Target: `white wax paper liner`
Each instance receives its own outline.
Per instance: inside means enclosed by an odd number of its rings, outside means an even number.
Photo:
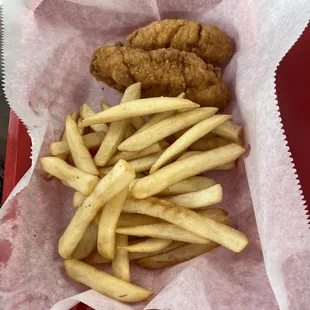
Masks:
[[[65,115],[86,101],[98,109],[99,99],[103,97],[116,104],[119,95],[95,82],[88,72],[89,59],[94,48],[123,39],[131,30],[155,20],[169,18],[185,18],[219,26],[236,41],[236,53],[225,70],[224,79],[231,84],[235,94],[231,107],[235,119],[244,125],[247,141],[251,150],[245,161],[246,173],[241,162],[235,171],[209,174],[223,185],[225,198],[221,206],[228,210],[234,226],[248,234],[251,243],[243,253],[236,255],[222,248],[170,269],[155,271],[144,271],[134,265],[132,272],[134,283],[154,289],[157,294],[151,301],[133,306],[137,309],[260,309],[306,309],[310,301],[308,290],[310,282],[310,237],[302,197],[283,132],[275,94],[274,75],[279,62],[301,34],[307,23],[310,15],[309,1],[222,1],[148,1],[40,0],[34,1],[4,0],[4,44],[5,92],[10,105],[28,128],[32,141],[32,167],[19,183],[1,210],[0,243],[0,309],[48,309],[56,303],[54,309],[68,309],[80,300],[97,309],[131,309],[132,306],[124,305],[91,291],[72,296],[86,289],[74,283],[64,275],[61,261],[57,254],[57,241],[72,214],[71,199],[73,191],[66,189],[57,180],[47,181],[37,163],[37,157],[48,154],[48,143],[59,139]]]

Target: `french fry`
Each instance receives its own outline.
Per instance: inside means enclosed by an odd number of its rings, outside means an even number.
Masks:
[[[129,125],[124,137],[124,140],[128,138],[133,135],[136,131],[134,127],[130,124]]]
[[[184,153],[181,155],[181,156],[176,159],[176,161],[181,161],[179,160],[185,159],[193,155],[201,154],[201,151],[189,151]]]
[[[216,184],[209,188],[200,191],[188,193],[170,197],[167,197],[166,200],[167,200],[185,208],[194,209],[205,207],[215,204],[221,201],[222,199],[223,192],[222,191],[222,187],[220,184]]]
[[[56,157],[44,157],[40,159],[40,162],[43,170],[61,180],[68,186],[86,195],[90,194],[98,182],[98,177],[84,172],[68,164],[64,161]]]
[[[87,229],[84,235],[78,244],[72,255],[72,258],[79,260],[83,260],[84,259],[96,248],[97,240],[97,236],[98,230],[97,226],[93,223],[91,223]]]
[[[74,121],[77,122],[77,121],[79,117],[79,113],[76,111],[71,114],[71,115]],[[64,160],[64,162],[67,158],[67,155],[69,154],[63,154],[55,155],[51,153],[53,155],[59,157],[57,158]],[[67,141],[66,132],[66,128],[64,131],[60,142],[62,142]],[[49,174],[48,173],[47,177],[50,178],[53,176]],[[49,151],[51,152],[51,150]]]
[[[86,263],[91,265],[98,264],[106,264],[111,262],[111,261],[107,259],[100,255],[96,248],[90,253],[90,255],[83,260]]]
[[[144,157],[132,160],[128,162],[132,167],[136,173],[142,172],[150,169],[150,168],[156,161],[163,152],[164,151],[161,151],[154,154],[149,155]],[[100,168],[99,171],[101,176],[103,176],[110,172],[113,167],[114,166],[110,166],[108,167]]]
[[[229,223],[227,216],[227,213],[222,209],[214,208],[211,208],[203,210],[196,212],[199,214],[210,218],[224,224],[228,225]],[[177,241],[173,241],[169,246],[160,251],[152,252],[154,253],[149,253],[135,252],[129,253],[129,258],[130,260],[134,260],[166,252],[177,248],[183,245],[184,245],[188,244],[183,242]],[[205,248],[203,244],[201,246]]]
[[[131,120],[131,123],[133,127],[137,130],[138,130],[144,126],[145,122],[144,118],[141,116],[135,116],[137,117],[133,117]]]
[[[157,238],[148,238],[148,239],[137,243],[125,246],[119,246],[119,249],[124,250],[130,252],[146,252],[148,253],[162,250],[168,246],[172,243],[172,240]]]
[[[231,143],[227,140],[223,138],[219,137],[215,137],[215,138],[208,139],[202,138],[192,144],[189,148],[190,150],[195,151],[206,151],[223,146],[230,144]]]
[[[159,193],[158,196],[169,196],[183,194],[198,191],[209,188],[217,183],[214,180],[204,176],[194,176],[189,178],[188,178],[172,185],[168,187],[164,190]],[[133,180],[137,182],[139,180]]]
[[[146,257],[155,255],[161,253],[167,252],[174,249],[179,247],[185,244],[187,244],[186,243],[178,241],[173,241],[170,245],[163,249],[152,253],[146,252],[130,252],[129,255],[129,260],[135,260]]]
[[[127,235],[142,237],[146,237],[159,238],[177,241],[192,243],[204,244],[208,242],[205,238],[201,237],[196,234],[181,228],[181,227],[168,223],[156,223],[158,224],[143,225],[139,226],[125,227],[117,228],[116,231],[117,233]]]
[[[128,129],[130,122],[130,118],[123,120],[112,122],[107,132],[106,136],[105,136],[97,153],[94,158],[94,160],[97,166],[104,166],[113,155],[116,151],[118,146],[122,141],[126,132]],[[120,107],[126,103],[126,102],[140,98],[141,92],[141,83],[135,83],[128,87],[125,91],[120,103]],[[102,112],[101,113],[109,112],[112,108],[109,109]]]
[[[116,163],[118,160],[123,159],[127,161],[136,159],[149,155],[156,153],[162,150],[162,144],[160,143],[156,143],[139,152],[116,152],[114,156],[106,163],[106,166],[110,166]]]
[[[158,223],[162,221],[160,219],[144,215],[138,214],[131,214],[123,213],[121,214],[120,215],[117,223],[117,227],[124,227],[140,225],[144,225]]]
[[[208,244],[186,244],[170,251],[139,259],[137,262],[139,266],[149,269],[154,269],[163,268],[180,263],[187,261],[191,259],[207,252],[219,246],[220,245],[212,241],[208,240]]]
[[[85,195],[77,191],[77,192],[74,193],[73,198],[73,206],[77,208],[81,206],[82,205],[84,200],[86,199],[87,195]]]
[[[81,207],[77,209],[68,226],[59,241],[58,250],[61,257],[66,258],[70,257],[81,239],[90,223],[93,221],[100,208],[122,190],[129,185],[129,183],[135,178],[135,173],[130,165],[125,160],[120,160],[114,167],[112,171],[108,175],[101,179],[92,192],[84,201]]]
[[[117,226],[115,227],[125,227],[139,225],[144,225],[158,223],[162,222],[160,219],[149,216],[139,214],[121,213],[118,219]],[[94,220],[94,221],[98,227],[99,225],[101,214],[101,212],[98,212]],[[215,210],[219,210],[221,209],[217,209]]]
[[[224,210],[219,208],[207,208],[209,209],[200,210],[196,212],[198,214],[202,216],[207,217],[213,220],[221,223],[227,225],[229,225],[229,220],[227,214],[228,213]]]
[[[106,133],[102,132],[96,132],[94,133],[90,133],[83,136],[82,135],[83,142],[87,149],[91,149],[99,147]],[[70,149],[67,141],[61,141],[57,142],[52,142],[49,147],[51,155],[58,156],[66,155],[70,154]]]
[[[231,121],[226,121],[226,122],[222,124],[213,130],[212,132],[219,136],[224,138],[232,142],[243,145],[242,144],[242,127],[236,124]]]
[[[245,151],[242,147],[236,144],[229,144],[229,145],[221,147],[196,155],[194,155],[181,161],[177,161],[166,166],[146,177],[137,181],[131,189],[132,195],[136,198],[141,199],[155,195],[165,189],[169,186],[194,175],[211,170],[219,166],[232,162],[242,155]]]
[[[66,132],[67,140],[70,150],[72,156],[76,167],[81,170],[87,173],[95,175],[99,175],[99,172],[95,165],[90,153],[83,141],[83,139],[79,132],[77,125],[74,121],[71,116],[68,116],[66,120]]]
[[[171,223],[197,235],[215,242],[237,253],[243,250],[248,245],[248,239],[245,234],[235,229],[206,217],[203,216],[191,210],[179,206],[168,201],[152,197],[144,200],[140,200],[128,197],[123,207],[123,211],[129,213],[138,213],[156,217]]]
[[[139,132],[140,132],[151,127],[152,126],[174,115],[175,113],[175,111],[167,111],[169,112],[164,112],[155,114],[138,130],[136,131]]]
[[[128,187],[126,187],[115,196],[106,204],[104,205],[101,213],[99,225],[98,234],[97,248],[99,253],[104,257],[111,260],[115,258],[115,231],[118,220],[124,203],[127,196],[128,191]]]
[[[103,100],[100,100],[100,104],[102,111],[104,111],[110,108],[110,105]]]
[[[120,235],[118,234],[116,235],[116,239],[115,246],[116,244],[115,253],[116,253],[115,257],[112,261],[112,271],[114,276],[124,281],[129,282],[130,282],[130,275],[129,256],[128,251],[121,249],[122,247],[126,247],[128,244],[128,236],[124,235]]]
[[[119,145],[118,150],[123,151],[130,151],[132,152],[141,150],[165,138],[174,133],[183,129],[191,126],[211,116],[217,112],[217,108],[201,108],[197,109],[194,109],[190,111],[178,114],[168,118],[154,125],[149,128],[135,134],[123,142]]]
[[[132,303],[142,301],[148,299],[153,293],[152,291],[134,285],[119,279],[95,268],[83,262],[72,259],[66,259],[64,263],[65,270],[68,276],[74,280],[87,286],[102,294],[122,302]]]
[[[229,170],[235,168],[236,165],[235,162],[232,162],[215,168],[212,170]],[[178,161],[189,157],[193,155],[196,155],[202,153],[201,151],[188,151],[181,155],[176,161]]]
[[[159,97],[155,98],[152,98],[133,100],[122,105],[118,105],[97,114],[82,121],[81,127],[86,127],[90,125],[103,123],[106,122],[112,122],[129,118],[151,114],[164,112],[174,110],[178,110],[184,108],[192,108],[199,107],[199,105],[189,100],[185,99],[174,98],[164,97]]]
[[[227,120],[232,117],[229,115],[215,115],[198,123],[189,129],[179,138],[171,145],[167,148],[163,154],[158,158],[155,164],[151,167],[150,172],[152,174],[167,163],[173,159],[177,158],[179,154],[186,150],[192,143],[196,141]]]
[[[83,120],[87,118],[95,115],[96,113],[87,103],[83,104],[80,110],[80,114]],[[108,125],[104,123],[100,124],[94,125],[90,125],[90,126],[94,132],[107,132],[108,130]]]

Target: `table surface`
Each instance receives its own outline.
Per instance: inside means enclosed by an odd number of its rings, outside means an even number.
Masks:
[[[298,41],[283,59],[278,68],[276,76],[276,91],[279,103],[279,109],[283,122],[283,126],[292,155],[292,159],[298,174],[305,201],[309,201],[310,197],[310,167],[308,158],[310,154],[310,145],[307,141],[307,133],[310,134],[310,122],[308,118],[310,114],[310,94],[308,90],[310,83],[310,56],[310,27],[308,27]],[[24,126],[19,120],[12,110],[10,116],[9,132],[8,136],[3,195],[2,200],[6,199],[16,184],[29,168],[31,163],[30,154],[31,141]],[[82,310],[86,309],[86,305],[80,304],[73,309],[78,310]],[[308,212],[310,211],[308,205]]]

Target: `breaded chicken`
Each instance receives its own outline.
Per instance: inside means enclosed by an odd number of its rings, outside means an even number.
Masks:
[[[90,69],[91,74],[98,80],[123,93],[127,87],[136,82],[142,82],[142,97],[172,96],[176,96],[183,92],[185,92],[187,98],[203,106],[213,106],[223,108],[230,99],[230,91],[228,86],[222,81],[220,69],[207,64],[195,54],[181,51],[174,49],[160,49],[148,52],[143,50],[128,47],[112,46],[104,46],[94,51],[91,62]]]
[[[219,65],[228,61],[233,54],[233,42],[229,36],[214,25],[205,25],[192,21],[181,19],[176,20],[168,19],[167,20],[157,21],[150,24],[148,26],[137,29],[126,38],[124,45],[137,48],[140,48],[147,51],[170,47],[183,51],[192,52],[196,54],[206,62],[215,65]]]

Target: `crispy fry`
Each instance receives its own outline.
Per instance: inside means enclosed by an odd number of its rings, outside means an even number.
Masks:
[[[195,151],[206,151],[219,147],[227,145],[230,143],[229,141],[223,138],[219,137],[215,137],[215,138],[208,139],[202,138],[192,144],[189,148],[190,150]]]
[[[222,124],[213,130],[212,132],[219,136],[224,138],[235,143],[243,145],[242,144],[242,127],[236,124],[231,121],[226,121],[226,122]]]
[[[78,244],[72,255],[72,258],[79,260],[83,260],[84,259],[95,249],[97,242],[97,236],[98,230],[97,226],[93,223],[91,223],[87,229],[84,235]]]
[[[140,132],[146,129],[147,129],[163,120],[164,120],[174,115],[175,113],[175,111],[167,111],[169,112],[165,112],[154,114],[140,129],[136,132]]]
[[[158,159],[154,165],[150,168],[150,173],[153,173],[163,166],[168,162],[175,158],[181,153],[185,150],[194,142],[201,138],[222,123],[227,120],[232,116],[228,115],[215,115],[208,119],[202,121],[198,123],[185,132],[184,134],[165,150],[165,151]]]
[[[162,250],[168,246],[172,243],[172,240],[157,238],[148,238],[148,239],[137,243],[125,246],[119,246],[119,250],[120,249],[130,252],[146,252],[148,253]]]
[[[73,206],[77,208],[81,206],[82,205],[84,200],[86,199],[87,195],[85,195],[77,191],[77,192],[74,193],[73,198]]]
[[[155,255],[161,253],[167,252],[174,249],[179,247],[185,244],[187,244],[186,243],[179,241],[173,241],[170,245],[163,249],[152,253],[144,252],[130,252],[129,255],[129,260],[135,260],[146,257]]]
[[[150,297],[153,293],[152,291],[139,287],[119,279],[108,274],[82,262],[72,259],[68,259],[64,261],[65,271],[70,278],[87,286],[102,294],[123,302],[133,303],[145,300]]]
[[[165,119],[170,117],[175,114],[176,111],[167,111],[169,112],[165,112],[154,114],[138,131],[138,132],[142,131],[156,124]],[[185,98],[185,94],[183,91],[181,94],[176,97],[178,98]]]
[[[175,161],[178,161],[189,157],[193,155],[201,154],[203,152],[199,151],[189,151],[184,153]],[[231,162],[231,163],[226,164],[215,168],[211,170],[228,170],[232,169],[236,166],[235,162]]]
[[[163,152],[164,151],[161,151],[154,154],[149,155],[144,157],[132,160],[128,162],[132,167],[136,173],[145,171],[150,169],[150,168],[156,161]],[[113,166],[109,166],[109,167],[100,168],[99,171],[100,171],[100,175],[103,176],[110,172],[113,168]]]
[[[152,197],[144,200],[140,200],[128,197],[123,208],[123,211],[129,213],[138,213],[153,216],[167,221],[197,235],[215,242],[229,249],[234,252],[240,252],[247,246],[248,242],[246,235],[239,231],[226,225],[217,222],[209,218],[203,216],[191,210],[179,206],[168,201]]]
[[[108,175],[101,179],[90,195],[86,198],[81,207],[77,209],[68,226],[59,241],[58,251],[61,257],[65,258],[69,258],[84,234],[88,226],[94,219],[100,208],[122,190],[129,185],[129,183],[135,178],[135,173],[129,164],[125,160],[120,160],[114,167],[112,171]]]
[[[138,214],[131,214],[123,213],[121,214],[120,215],[117,223],[117,227],[124,227],[140,225],[144,225],[158,223],[162,221],[160,219],[144,215]]]
[[[120,144],[118,148],[121,151],[139,151],[161,140],[178,131],[191,126],[207,118],[212,116],[217,110],[217,108],[200,108],[198,109],[194,109],[190,111],[178,114],[168,118],[154,125],[147,129],[135,134]]]
[[[189,100],[185,99],[174,98],[164,97],[158,97],[156,98],[151,98],[134,100],[121,105],[114,106],[107,110],[96,114],[96,115],[86,119],[82,121],[81,127],[86,127],[93,124],[99,124],[103,122],[112,122],[129,118],[151,114],[158,113],[185,108],[192,108],[199,107],[199,105]]]
[[[170,251],[147,257],[139,259],[137,262],[140,266],[149,269],[155,269],[162,268],[173,265],[190,260],[191,259],[209,251],[210,251],[220,245],[212,241],[208,240],[208,244],[186,244]]]
[[[113,275],[118,278],[124,281],[129,282],[130,282],[130,275],[129,256],[128,251],[121,249],[122,247],[126,247],[128,244],[128,236],[124,235],[120,235],[118,234],[116,235],[115,250],[115,257],[112,262],[112,267]]]
[[[100,173],[96,167],[89,151],[85,145],[81,136],[78,130],[77,124],[73,120],[71,116],[68,116],[66,120],[66,132],[67,140],[70,150],[72,156],[76,167],[81,170],[90,174],[97,175]]]
[[[167,197],[166,200],[167,200],[185,208],[194,209],[205,207],[215,204],[221,201],[222,199],[223,192],[222,191],[222,187],[219,183],[209,188],[195,192],[188,193],[170,197]]]
[[[106,133],[102,132],[96,132],[94,133],[90,133],[86,135],[82,136],[83,141],[85,146],[89,149],[93,149],[94,148],[99,147]],[[49,147],[51,155],[58,156],[66,155],[70,154],[70,149],[67,141],[61,141],[57,142],[52,142]]]
[[[201,237],[196,234],[181,228],[175,225],[167,223],[156,223],[158,224],[143,225],[139,226],[125,227],[117,228],[116,231],[117,233],[122,234],[134,236],[145,237],[159,238],[184,242],[193,243],[203,244],[208,243],[206,239]]]
[[[98,264],[106,264],[111,262],[111,261],[107,259],[100,255],[96,248],[95,248],[90,255],[83,260],[86,263],[91,265]]]
[[[64,161],[56,157],[44,157],[40,159],[41,165],[43,170],[59,179],[64,182],[68,186],[86,195],[90,194],[96,185],[98,181],[98,177],[84,172],[68,164]]]
[[[181,161],[177,161],[164,167],[152,174],[144,178],[137,181],[132,188],[131,192],[134,197],[141,199],[155,195],[165,189],[169,186],[194,175],[211,170],[217,167],[232,162],[242,155],[245,151],[242,147],[236,144],[230,144],[228,145],[195,155]]]
[[[67,159],[67,155],[69,154],[64,154],[54,155],[52,152],[50,148],[50,150],[51,154],[65,161]],[[78,116],[79,118],[79,113],[76,111],[71,114],[71,115],[74,121],[77,122]],[[66,129],[65,128],[60,142],[68,141],[67,140],[66,133]],[[53,176],[49,174],[48,173],[47,177],[50,178]]]
[[[104,257],[108,259],[114,259],[115,255],[115,231],[118,220],[124,203],[127,196],[128,191],[128,187],[126,187],[111,199],[103,208],[101,213],[99,225],[98,234],[97,248],[99,253]]]
[[[84,103],[80,109],[80,114],[83,120],[87,118],[95,115],[96,113],[89,105],[85,103],[85,105]],[[90,126],[94,132],[107,132],[108,130],[108,125],[105,123],[101,123],[103,124],[91,125]]]
[[[193,155],[201,154],[201,151],[189,151],[184,153],[179,157],[178,157],[176,161],[181,161],[179,160],[185,159]]]
[[[152,154],[159,152],[162,148],[162,144],[160,143],[156,143],[139,152],[119,152],[119,151],[105,164],[108,166],[110,166],[116,163],[118,160],[123,159],[127,161],[130,160],[136,159]]]
[[[118,146],[122,141],[129,126],[131,118],[112,122],[103,140],[101,145],[97,153],[94,158],[94,160],[97,166],[104,166],[107,162],[114,154],[116,151]],[[132,100],[139,99],[141,94],[141,83],[135,83],[127,88],[122,98],[119,106],[121,107],[123,105],[127,102]],[[104,113],[109,111],[113,108],[107,110],[100,113]]]
[[[188,178],[172,185],[168,187],[157,195],[162,196],[169,196],[183,194],[202,190],[210,187],[216,184],[214,180],[207,177],[201,176],[195,176]]]
[[[221,223],[227,225],[229,225],[229,220],[227,214],[228,213],[224,210],[219,208],[210,208],[206,209],[197,211],[197,214],[204,216]]]

